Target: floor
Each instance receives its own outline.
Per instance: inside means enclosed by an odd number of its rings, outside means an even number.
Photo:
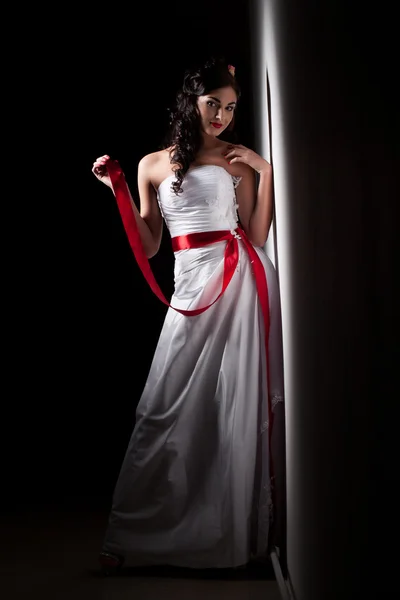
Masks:
[[[1,514],[1,595],[4,600],[24,599],[57,600],[143,600],[163,599],[186,600],[282,600],[272,567],[265,565],[255,565],[239,571],[219,571],[194,572],[190,570],[165,568],[149,569],[122,569],[118,576],[104,577],[98,569],[97,558],[108,515],[105,511],[97,511],[94,515],[91,511],[42,509]]]

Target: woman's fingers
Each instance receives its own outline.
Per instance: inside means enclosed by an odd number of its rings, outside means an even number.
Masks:
[[[106,173],[106,166],[105,168],[106,162],[110,159],[109,155],[104,155],[99,157],[94,161],[92,169],[92,172],[97,176],[103,177]]]

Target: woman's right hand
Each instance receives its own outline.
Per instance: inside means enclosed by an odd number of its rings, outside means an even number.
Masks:
[[[103,155],[94,161],[92,171],[96,178],[103,183],[112,189],[112,184],[106,166],[106,162],[111,158],[107,155]]]

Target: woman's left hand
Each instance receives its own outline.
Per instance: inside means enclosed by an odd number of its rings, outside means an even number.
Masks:
[[[264,171],[269,172],[272,168],[269,162],[264,159],[254,151],[240,144],[235,145],[231,144],[227,146],[227,150],[223,153],[225,157],[230,164],[237,162],[241,162],[247,164],[259,173]]]

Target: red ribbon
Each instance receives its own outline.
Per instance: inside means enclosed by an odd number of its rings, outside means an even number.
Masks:
[[[180,250],[202,247],[221,241],[227,240],[224,256],[224,271],[222,288],[219,294],[211,304],[194,310],[185,310],[174,307],[168,302],[156,281],[147,257],[144,251],[134,213],[132,209],[129,192],[123,172],[117,161],[109,159],[106,165],[114,191],[118,207],[129,242],[137,262],[150,287],[160,300],[169,307],[186,316],[195,316],[201,314],[213,305],[223,294],[232,278],[238,263],[239,256],[238,239],[242,241],[251,261],[256,287],[262,310],[265,328],[265,338],[268,384],[269,384],[268,354],[269,322],[269,303],[267,281],[264,266],[255,249],[240,226],[233,233],[227,230],[195,233],[172,238],[172,245],[174,253]],[[270,436],[272,428],[272,416],[271,397],[270,395],[269,410]],[[271,462],[271,477],[273,471]]]
[[[207,245],[226,240],[227,242],[224,255],[224,272],[222,288],[219,294],[211,304],[194,310],[183,310],[172,306],[165,297],[154,276],[148,259],[144,251],[134,213],[132,209],[130,196],[123,171],[117,161],[109,159],[106,164],[114,191],[119,210],[128,239],[136,260],[142,272],[153,291],[161,301],[169,307],[186,316],[195,316],[201,314],[213,305],[223,294],[232,278],[238,263],[239,254],[237,237],[242,239],[251,261],[263,314],[267,341],[269,332],[269,307],[267,282],[264,267],[258,255],[242,228],[238,227],[235,234],[227,230],[196,233],[172,238],[172,246],[174,252],[185,249],[203,247]]]

